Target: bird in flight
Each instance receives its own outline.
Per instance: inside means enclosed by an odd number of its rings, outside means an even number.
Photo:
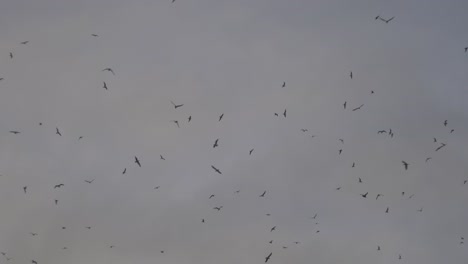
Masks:
[[[266,190],[258,197],[264,197],[267,191]]]
[[[446,146],[446,144],[442,143],[441,142],[441,146],[440,146],[434,151],[437,151]]]
[[[309,130],[307,129],[301,129],[302,132],[307,132]]]
[[[212,165],[211,166],[213,170],[215,170],[218,174],[222,174],[221,171]]]
[[[115,75],[114,71],[110,68],[106,68],[101,71],[106,71],[110,72],[114,75]]]
[[[454,131],[454,129],[451,129],[450,133],[453,133]]]
[[[59,130],[60,129],[56,128],[56,134],[60,136],[62,136],[62,135]]]
[[[255,149],[251,149],[249,152],[249,155],[251,155],[254,150]]]
[[[177,105],[172,101],[170,101],[174,107],[176,109],[183,106],[185,104],[181,104]]]
[[[58,200],[56,198],[55,200],[55,205],[59,204],[58,203]]]
[[[278,113],[274,113],[275,116],[279,116]]]
[[[273,240],[270,240],[269,243],[272,244],[273,242]]]
[[[154,189],[159,189],[160,187],[161,186],[158,186],[154,187]]]
[[[134,161],[140,168],[141,166],[141,165],[139,160],[135,155],[135,161]]]
[[[342,144],[344,144],[344,140],[342,139],[338,139],[340,140]]]
[[[107,90],[108,90],[108,88],[106,82],[103,82],[103,88]]]
[[[342,149],[339,150],[339,156],[342,152]]]
[[[444,122],[444,126],[447,126],[448,122],[448,120],[445,120]]]
[[[172,120],[172,122],[173,122],[178,126],[176,127],[180,128],[179,123],[177,120]]]
[[[435,138],[433,138],[434,143],[438,142],[437,141],[437,139]]]
[[[287,110],[285,109],[283,113],[283,116],[286,117]]]
[[[192,116],[189,116],[188,118],[188,122],[190,122],[192,118]]]
[[[385,130],[382,130],[378,131],[378,134],[387,133],[387,131]]]
[[[13,57],[13,53],[11,52],[9,54],[11,60]]]
[[[272,255],[272,251],[265,259],[265,263],[267,263]]]
[[[217,121],[221,121],[224,115],[224,113],[219,116],[219,120]]]
[[[385,212],[386,213],[390,212],[389,211],[389,207],[388,206]]]
[[[25,186],[23,188],[25,194],[27,191],[27,186]]]
[[[84,137],[82,136],[81,136],[77,139],[80,140]]]
[[[217,207],[212,208],[219,211],[223,208],[223,207],[224,206],[221,206]]]
[[[93,180],[85,180],[85,182],[90,184],[96,179],[91,179]]]
[[[426,158],[425,162],[427,162],[433,158],[429,157],[427,158]]]
[[[25,45],[30,42],[28,41],[24,41],[22,42],[21,43],[21,44]]]
[[[359,183],[362,183],[362,179],[360,177],[359,179]]]
[[[378,18],[386,23],[388,23],[394,19],[396,17],[391,17],[390,19],[386,20],[380,17]]]
[[[275,230],[276,230],[276,226],[273,226],[270,231],[271,232]]]
[[[286,85],[286,83],[284,81],[282,87],[283,89]]]
[[[466,54],[467,50],[468,52],[468,47],[466,47],[464,49]]]
[[[312,218],[312,219],[316,219],[317,215],[318,216],[317,212]]]
[[[353,78],[353,74],[351,70],[350,75],[351,80]]]
[[[337,187],[336,190],[340,190],[341,188],[342,187]]]
[[[37,261],[34,260],[30,261],[34,264],[38,264]]]
[[[356,111],[360,109],[365,105],[363,104],[362,104],[358,107],[353,109],[352,111]]]
[[[163,160],[165,160],[165,158],[161,155],[160,154],[160,159]]]
[[[379,245],[377,249],[379,252],[381,249]]]
[[[19,134],[21,132],[17,131],[9,131],[10,133],[15,134]]]
[[[380,196],[384,196],[381,194],[377,194],[376,199],[377,200]]]
[[[405,170],[408,170],[408,165],[410,164],[406,163],[408,162],[402,161],[403,166],[404,164]]]
[[[29,233],[33,236],[37,236],[39,234],[31,232]]]
[[[367,191],[365,194],[361,194],[362,197],[365,198],[367,197],[368,193]]]
[[[55,185],[54,188],[54,189],[59,188],[64,186],[64,184],[57,184],[59,185]]]
[[[218,147],[218,140],[220,139],[216,139],[213,145],[213,149],[214,148]]]
[[[98,36],[97,34],[91,34],[91,36],[95,37],[99,37]]]
[[[353,169],[355,166],[355,162],[353,162],[352,167]]]
[[[214,197],[216,196],[213,194],[211,195],[210,195],[209,199],[213,198]]]
[[[410,195],[408,199],[412,199],[410,198],[414,197],[414,194],[413,194],[411,195]]]
[[[346,109],[347,102],[345,101],[343,105],[344,109]]]
[[[418,211],[418,212],[422,212],[423,210],[422,206]]]

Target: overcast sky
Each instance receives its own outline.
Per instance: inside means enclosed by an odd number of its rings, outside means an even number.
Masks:
[[[0,5],[0,79],[0,159],[0,242],[0,263],[77,264],[167,263],[214,264],[263,263],[271,251],[270,264],[403,263],[424,264],[467,263],[468,243],[460,244],[468,234],[468,172],[468,67],[467,0],[398,0],[215,0],[129,0],[4,0]],[[374,19],[379,14],[384,20],[396,16],[390,23]],[[376,132],[391,129],[394,136]],[[141,168],[134,163],[134,155],[140,159]],[[170,101],[184,105],[175,109]],[[116,75],[102,69],[111,67]],[[447,146],[435,152],[442,142]],[[407,171],[401,161],[410,163]],[[212,147],[217,138],[219,147]],[[217,174],[212,165],[223,173]]]

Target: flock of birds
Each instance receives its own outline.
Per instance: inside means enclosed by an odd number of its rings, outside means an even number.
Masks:
[[[391,128],[387,130],[378,130],[376,134],[387,135],[393,138],[394,136],[394,132]],[[438,142],[437,138],[433,138],[433,142],[440,144],[433,150],[437,152],[447,146],[447,143]],[[379,15],[374,18],[387,24],[394,20],[395,17],[385,19]],[[218,166],[211,164],[211,168],[216,174],[223,175],[222,171]],[[401,162],[403,170],[409,170],[411,164],[403,159]],[[264,260],[265,263],[269,262],[273,255],[273,251],[266,253]],[[178,104],[172,101],[170,101],[175,110],[184,107],[184,104]],[[138,167],[142,167],[142,163],[138,157],[134,155],[134,162]],[[281,113],[274,113],[274,116],[279,117],[281,114],[285,119],[287,116],[287,108]],[[218,148],[220,143],[220,139],[216,138],[213,143],[212,148]],[[10,261],[12,259],[7,252],[1,252],[6,261]],[[101,70],[104,72],[108,72],[115,76],[114,70],[109,67]],[[65,183],[54,184],[52,188],[56,189],[65,187]],[[361,110],[365,104],[361,104],[350,109],[353,111]],[[22,131],[14,130],[10,130],[9,133],[20,136],[21,132]],[[54,131],[57,136],[63,136],[60,130],[57,126]],[[370,192],[360,193],[361,198],[368,198]],[[109,90],[108,84],[104,80],[102,88],[106,90]],[[222,205],[213,207],[213,210],[221,211],[223,207]],[[377,200],[385,195],[378,193],[373,196]],[[348,109],[348,103],[346,101],[342,104],[344,111]],[[84,180],[85,183],[92,185],[95,179]],[[180,127],[179,120],[171,120],[179,129]],[[448,120],[446,120],[440,124],[448,128]],[[24,186],[23,189],[24,194],[28,194],[28,186]],[[261,198],[267,194],[267,189],[258,196]],[[218,118],[218,122],[222,121],[224,116],[223,112]],[[387,215],[390,211],[390,207],[387,206],[384,211]],[[28,45],[30,41],[22,41],[20,45]],[[278,226],[274,226],[270,228],[270,232],[274,232]],[[248,151],[249,155],[253,155],[254,147]],[[14,59],[14,55],[11,51],[9,54],[10,59]],[[382,250],[381,246],[377,245],[375,250],[379,251]],[[38,236],[38,233],[30,232],[30,236]],[[461,237],[459,244],[464,244],[464,237]],[[433,157],[427,157],[424,162],[429,162]],[[286,88],[286,82],[282,82],[281,88]],[[192,121],[192,116],[190,115],[187,119],[188,123]],[[126,174],[128,168],[124,168],[121,174]],[[38,264],[37,260],[32,259],[30,263]],[[308,129],[301,128],[302,133],[308,132]],[[420,207],[416,212],[423,212],[423,207]],[[211,194],[208,199],[216,198],[214,194]],[[406,197],[410,199],[414,197],[414,193]],[[399,261],[402,259],[402,255],[397,253]],[[351,70],[349,76],[353,80],[353,73]],[[342,154],[343,149],[339,149],[337,154]],[[319,214],[315,214],[311,219],[316,219]],[[362,179],[358,177],[358,183],[363,183]],[[336,191],[340,191],[343,187],[336,187]],[[58,205],[59,199],[54,200],[55,205]],[[452,134],[455,129],[451,129],[447,131]],[[343,144],[345,144],[343,138],[338,140]],[[164,156],[160,155],[160,160],[165,160]],[[96,34],[91,34],[92,37],[100,37]],[[468,47],[464,47],[464,51],[468,52]],[[401,196],[406,196],[405,192],[401,192]],[[463,185],[467,184],[468,180],[464,180]],[[205,217],[200,221],[205,224]],[[300,241],[295,241],[294,244],[300,244]],[[160,185],[153,188],[156,189],[160,189]],[[79,136],[78,140],[83,139],[83,136]],[[267,243],[272,244],[274,240],[271,240]],[[236,189],[235,193],[239,193],[241,191]],[[0,77],[0,81],[4,80],[4,77]],[[91,229],[91,226],[86,226],[87,229]],[[109,248],[114,248],[114,245],[110,245]],[[351,167],[355,167],[354,161]],[[316,230],[316,234],[320,232],[320,230]],[[283,249],[287,249],[287,246],[283,246]],[[42,122],[38,124],[42,127]],[[159,252],[164,253],[164,249]],[[63,249],[68,249],[67,247],[63,247]],[[374,94],[373,90],[370,94]],[[62,229],[66,229],[66,227],[62,227]]]

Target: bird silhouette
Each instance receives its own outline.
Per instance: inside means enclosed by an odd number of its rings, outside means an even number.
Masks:
[[[379,132],[378,130],[378,134],[386,133],[388,132],[384,130],[380,130]]]
[[[340,190],[341,188],[342,187],[337,187],[336,190]]]
[[[91,229],[91,226],[89,226],[85,227],[89,230]]]
[[[258,197],[264,197],[267,191],[265,191]]]
[[[283,82],[282,88],[286,87],[286,82]]]
[[[77,139],[80,140],[84,137],[82,136],[81,136]]]
[[[55,203],[56,206],[58,204],[58,200],[56,198]]]
[[[380,196],[384,196],[381,194],[377,194],[376,199],[377,200]]]
[[[350,74],[350,78],[353,79],[353,72],[351,70]]]
[[[11,133],[17,135],[15,134],[20,134],[20,132],[18,131],[8,131]]]
[[[216,196],[213,194],[211,195],[210,195],[209,199],[213,198],[214,197]]]
[[[86,183],[90,184],[96,179],[91,179],[93,180],[85,180]]]
[[[30,261],[34,264],[38,264],[37,261],[34,260]]]
[[[251,149],[249,152],[249,155],[251,155],[254,150],[255,149]]]
[[[317,215],[318,216],[317,212],[312,218],[312,219],[316,219]]]
[[[160,188],[160,186],[157,186],[153,188],[155,189],[155,190]]]
[[[440,144],[442,145],[438,147],[435,151],[437,151],[441,149],[447,145],[443,143]]]
[[[213,149],[214,148],[218,147],[218,143],[219,139],[216,139],[213,145]]]
[[[165,158],[161,155],[160,154],[160,159],[163,160],[165,160]]]
[[[434,143],[437,143],[437,139],[435,138],[433,138]]]
[[[400,261],[402,258],[402,256],[400,254],[399,257]]]
[[[170,101],[174,107],[176,109],[183,106],[185,104],[181,104],[177,105],[172,101]]]
[[[224,206],[221,206],[217,207],[212,208],[219,211],[223,208],[223,207]]]
[[[188,118],[188,122],[190,122],[192,118],[192,116],[189,116]]]
[[[265,259],[265,263],[267,263],[271,257],[272,255],[272,251]]]
[[[388,206],[385,212],[386,213],[390,212],[389,211],[389,207]]]
[[[380,246],[378,246],[377,249],[379,252],[381,250]]]
[[[367,197],[368,193],[367,191],[365,194],[361,194],[362,197],[365,198]]]
[[[307,132],[309,130],[307,129],[301,129],[302,132]]]
[[[355,163],[353,161],[352,168],[356,167],[355,166]]]
[[[362,179],[360,177],[359,179],[359,183],[362,183]]]
[[[95,37],[99,37],[98,36],[97,34],[91,34],[91,36]]]
[[[275,116],[279,116],[278,113],[274,113]]]
[[[446,127],[448,123],[448,120],[445,120],[444,123],[445,128]]]
[[[23,187],[24,193],[27,193],[27,186],[25,186]]]
[[[218,174],[222,174],[220,170],[215,167],[216,166],[211,165],[212,169],[216,171]]]
[[[423,210],[422,206],[418,211],[418,212],[422,212]]]
[[[273,240],[270,240],[269,243],[272,244],[273,242]]]
[[[202,223],[205,223],[205,219],[202,219]]]
[[[454,129],[451,129],[450,133],[453,133],[454,131]]]
[[[115,75],[114,71],[110,68],[106,68],[101,71],[106,71],[110,72],[114,75]]]
[[[467,50],[468,52],[468,47],[466,47],[464,49],[466,54]]]
[[[344,144],[344,140],[342,139],[338,139],[340,140],[342,144]]]
[[[33,236],[37,236],[39,234],[32,232],[29,233]]]
[[[172,120],[172,122],[173,122],[178,126],[176,127],[180,128],[179,123],[177,120]]]
[[[358,107],[353,109],[352,111],[356,111],[361,109],[364,105],[365,104],[362,104]]]
[[[286,117],[287,112],[286,108],[283,113],[283,116]]]
[[[404,165],[405,170],[409,170],[408,169],[409,164],[407,162],[403,161],[402,162],[403,166]]]
[[[271,233],[273,231],[276,230],[276,226],[273,226],[270,230]]]
[[[342,152],[342,149],[339,150],[339,156]]]
[[[30,42],[28,41],[24,41],[19,44],[27,45],[26,44]]]
[[[108,88],[106,82],[103,82],[103,88],[107,90],[108,90]]]
[[[62,136],[62,135],[59,130],[60,129],[56,128],[56,134],[60,136]]]
[[[63,184],[58,184],[54,186],[54,189],[57,188],[63,187],[65,185]]]
[[[13,59],[13,53],[11,52],[9,53],[10,59]]]
[[[219,120],[217,121],[221,121],[224,115],[224,113],[219,116]]]
[[[122,173],[123,174],[125,174],[127,170],[125,167]]]
[[[133,158],[135,158],[134,162],[140,167],[141,167],[141,164],[138,158],[136,156]]]
[[[346,109],[347,104],[346,100],[343,105],[344,109]]]

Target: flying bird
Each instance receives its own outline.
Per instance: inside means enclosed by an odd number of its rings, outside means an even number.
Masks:
[[[216,139],[213,145],[213,149],[214,148],[218,147],[218,143],[219,139]]]
[[[351,70],[350,75],[351,80],[353,78],[353,74]]]
[[[172,101],[170,101],[174,107],[176,109],[183,106],[185,104],[181,104],[177,105]]]
[[[446,146],[446,144],[442,143],[441,142],[441,146],[440,146],[434,151],[437,151]]]
[[[213,170],[215,170],[218,174],[222,174],[221,171],[212,165],[211,166]]]
[[[39,234],[31,232],[29,233],[33,236],[37,236]]]
[[[224,115],[224,113],[219,116],[219,120],[217,121],[221,121]]]
[[[286,83],[284,81],[282,87],[283,89],[286,85]]]
[[[19,134],[21,132],[17,131],[9,131],[10,133],[15,134]]]
[[[91,34],[91,36],[95,37],[99,37],[98,36],[97,34]]]
[[[60,129],[56,128],[56,134],[60,136],[62,136],[62,135],[59,130]]]
[[[279,116],[278,113],[274,113],[275,116]]]
[[[355,163],[353,161],[352,168],[356,167],[355,166]]]
[[[84,137],[82,136],[81,136],[77,139],[80,140]]]
[[[454,131],[454,129],[451,129],[450,133],[453,133]]]
[[[55,185],[54,188],[55,190],[55,188],[59,188],[64,186],[64,184],[57,184],[59,185]]]
[[[405,170],[408,170],[408,165],[410,164],[406,163],[408,162],[402,161],[402,163],[404,166]]]
[[[448,122],[448,120],[445,120],[444,122],[444,126],[447,126]]]
[[[382,18],[378,17],[381,18],[379,19],[385,22],[386,23],[388,23],[394,19],[396,17],[391,17],[390,19],[386,20]]]
[[[91,179],[93,180],[85,180],[85,182],[90,184],[96,179]]]
[[[301,129],[302,132],[307,132],[309,130],[307,129]]]
[[[177,120],[172,120],[172,122],[173,122],[178,126],[176,127],[180,128],[179,123]]]
[[[437,139],[435,138],[433,138],[434,143],[438,142],[437,141]]]
[[[122,173],[123,174],[125,174],[127,170],[125,167]]]
[[[114,75],[115,75],[114,71],[110,68],[106,68],[101,71],[106,71],[110,72]]]
[[[286,117],[287,110],[285,109],[283,113],[283,116]]]
[[[367,197],[368,193],[367,191],[365,194],[361,194],[362,197],[365,198]]]
[[[13,57],[13,53],[11,52],[9,54],[11,60]]]
[[[107,90],[108,90],[108,88],[106,82],[103,82],[103,88]]]
[[[189,116],[188,118],[188,122],[190,122],[192,118],[192,116]]]
[[[0,78],[0,81],[4,80],[4,78]]]
[[[267,191],[265,191],[258,197],[264,197]]]
[[[214,197],[216,196],[213,194],[211,195],[210,195],[209,199],[213,198]]]
[[[353,109],[352,111],[356,111],[360,109],[365,105],[363,104],[362,104],[358,107]]]
[[[379,252],[381,250],[380,246],[378,246],[377,249]]]
[[[165,158],[161,155],[160,154],[160,159],[163,160],[165,160]]]
[[[338,139],[340,140],[342,144],[344,144],[344,140],[342,139]]]
[[[345,101],[343,105],[344,109],[346,109],[347,102]]]
[[[265,259],[265,263],[267,263],[272,255],[272,251]]]
[[[377,194],[376,199],[377,200],[380,196],[384,196],[381,194]]]
[[[433,158],[429,157],[427,158],[426,158],[425,162],[427,162]]]
[[[317,215],[318,216],[317,212],[312,218],[312,219],[316,219]]]
[[[23,188],[25,194],[27,191],[27,186],[25,186]]]
[[[389,211],[389,207],[388,206],[385,212],[386,213],[390,212]]]
[[[273,240],[270,240],[269,243],[272,244],[273,242]]]
[[[59,204],[58,203],[58,200],[56,198],[55,200],[55,205]]]
[[[359,179],[359,183],[362,183],[362,179],[360,177]]]
[[[464,49],[466,54],[467,50],[468,52],[468,47],[466,47]]]
[[[339,156],[342,152],[342,149],[339,150]]]
[[[422,212],[423,210],[422,206],[418,211],[418,212]]]
[[[223,208],[223,207],[224,206],[221,206],[217,207],[212,208],[219,211]]]
[[[271,232],[275,230],[276,230],[276,226],[273,226],[270,231]]]
[[[414,194],[411,195],[407,198],[410,199],[415,196],[414,195]]]
[[[380,130],[379,132],[378,130],[378,134],[386,133],[388,132],[384,130]]]
[[[140,168],[141,166],[141,164],[138,158],[135,156],[135,161],[134,161]]]
[[[25,45],[30,42],[28,41],[24,41],[22,42],[21,43],[21,44]]]
[[[251,149],[249,152],[249,155],[251,155],[254,150],[255,149]]]
[[[38,264],[37,261],[34,260],[30,261],[34,264]]]

